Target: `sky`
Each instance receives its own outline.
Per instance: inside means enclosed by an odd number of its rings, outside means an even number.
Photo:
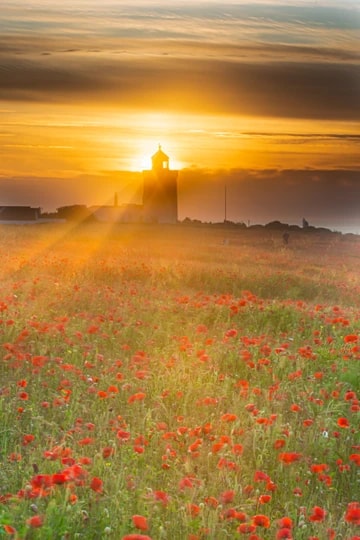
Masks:
[[[170,167],[179,170],[179,217],[221,222],[224,218],[224,197],[226,185],[228,220],[261,223],[275,220],[300,224],[304,216],[313,225],[360,232],[360,0],[257,0],[250,2],[243,0],[204,1],[99,0],[2,0],[0,15],[0,205],[33,205],[49,211],[68,204],[110,204],[117,191],[119,203],[141,202],[142,169],[150,168],[150,158],[160,144],[170,158]]]

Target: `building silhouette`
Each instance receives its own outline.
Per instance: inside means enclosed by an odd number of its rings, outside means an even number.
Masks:
[[[35,208],[27,206],[0,206],[0,222],[33,222],[38,220],[41,216],[41,207]]]
[[[178,218],[178,207],[177,184],[178,171],[169,169],[169,157],[164,153],[160,144],[158,150],[152,157],[152,170],[143,170],[143,218],[145,222],[168,223],[176,223]]]

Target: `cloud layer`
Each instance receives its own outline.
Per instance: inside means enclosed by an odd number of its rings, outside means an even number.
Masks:
[[[340,120],[360,119],[360,58],[356,37],[360,29],[359,10],[349,1],[339,8],[330,2],[284,4],[276,2],[253,3],[231,2],[226,4],[197,2],[171,6],[162,2],[136,2],[131,5],[109,1],[101,5],[91,2],[63,3],[62,8],[53,2],[28,3],[26,9],[16,1],[3,6],[0,24],[3,36],[0,40],[0,100],[11,100],[63,103],[71,100],[87,103],[110,103],[121,108],[223,114],[236,114]]]

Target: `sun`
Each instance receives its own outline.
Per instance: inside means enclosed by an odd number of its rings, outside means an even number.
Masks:
[[[183,168],[183,163],[176,158],[176,153],[177,149],[175,144],[165,139],[160,141],[139,141],[136,145],[136,150],[133,155],[130,162],[130,171],[136,171],[149,170],[152,166],[152,157],[157,151],[160,145],[163,152],[169,156],[170,169],[177,170]]]

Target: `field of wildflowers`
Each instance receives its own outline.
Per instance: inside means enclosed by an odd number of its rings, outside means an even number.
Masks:
[[[200,228],[79,226],[1,227],[0,312],[1,353],[0,364],[0,539],[222,540],[229,539],[360,540],[360,240],[333,235],[293,233],[287,247],[275,233]]]

